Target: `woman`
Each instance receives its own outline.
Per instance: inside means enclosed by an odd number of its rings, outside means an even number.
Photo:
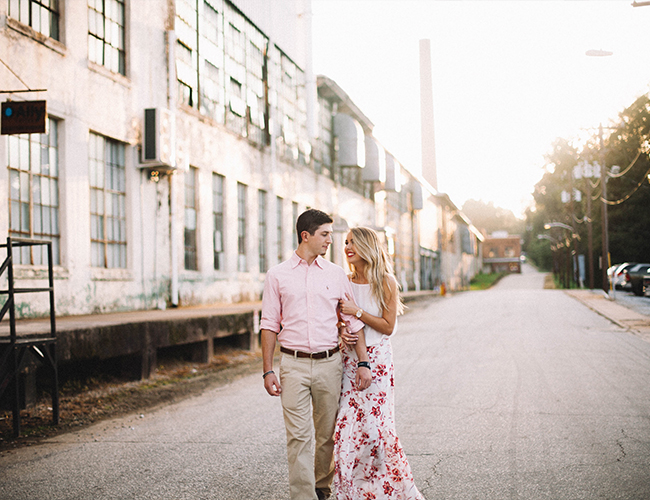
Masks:
[[[352,229],[347,236],[345,253],[352,272],[349,277],[352,284],[354,296],[339,302],[342,312],[356,316],[367,325],[357,339],[341,329],[341,334],[346,345],[343,351],[343,377],[340,407],[335,432],[335,481],[337,500],[387,499],[416,500],[425,499],[417,490],[408,462],[395,432],[393,366],[390,336],[395,330],[397,315],[403,311],[397,282],[386,254],[375,232],[369,228],[359,227]]]

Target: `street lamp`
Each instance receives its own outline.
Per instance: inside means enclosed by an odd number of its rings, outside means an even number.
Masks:
[[[572,235],[575,236],[575,234],[573,234],[573,227],[563,223],[559,222],[553,222],[549,223],[545,223],[544,228],[548,230],[549,229],[553,227],[559,227],[572,231]]]
[[[578,287],[580,284],[578,273],[577,252],[577,244],[575,240],[579,240],[580,238],[574,227],[560,222],[544,223],[544,229],[548,230],[552,228],[561,228],[569,231],[572,239],[566,238],[567,256],[567,268],[566,272],[567,276],[572,275],[573,280]],[[570,247],[573,240],[573,251]],[[570,280],[566,279],[568,286]]]
[[[610,288],[608,282],[607,270],[609,266],[609,251],[608,228],[607,191],[606,187],[607,181],[607,170],[605,164],[605,159],[602,122],[599,127],[600,155],[600,171],[602,199],[602,263],[601,267],[602,275],[602,288],[605,293],[609,294]],[[613,52],[600,50],[587,50],[586,56],[604,57],[613,55]]]

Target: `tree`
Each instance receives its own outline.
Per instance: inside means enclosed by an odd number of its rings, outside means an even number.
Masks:
[[[524,220],[516,217],[512,211],[500,207],[496,207],[492,201],[486,203],[485,201],[470,199],[463,204],[462,209],[463,213],[468,216],[474,226],[480,230],[484,230],[488,234],[498,231],[506,231],[510,234],[521,234],[524,229]]]
[[[580,255],[589,255],[587,232],[590,220],[593,231],[594,274],[596,287],[601,286],[601,274],[598,270],[602,236],[601,226],[602,190],[600,179],[576,178],[573,174],[574,167],[584,161],[591,163],[599,162],[603,152],[608,170],[607,193],[609,236],[609,246],[612,263],[629,262],[650,262],[650,212],[647,208],[650,204],[650,160],[647,155],[650,150],[650,97],[644,94],[620,114],[615,127],[605,129],[604,148],[602,152],[599,133],[595,128],[590,138],[580,147],[565,139],[557,139],[547,157],[546,170],[542,178],[535,186],[534,196],[535,206],[526,213],[526,233],[524,237],[524,248],[532,258],[548,264],[553,255],[551,248],[565,248],[569,245]],[[550,222],[560,222],[574,228],[579,237],[578,241],[567,241],[568,233],[558,229],[552,235],[543,225]],[[581,202],[574,197],[562,199],[562,191],[573,193],[575,189],[581,192]],[[591,192],[591,212],[589,212],[587,200]],[[544,235],[552,240],[539,240],[537,235]]]

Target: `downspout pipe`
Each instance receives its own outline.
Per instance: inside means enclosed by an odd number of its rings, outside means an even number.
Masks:
[[[170,292],[170,300],[172,307],[177,307],[179,303],[178,257],[178,232],[177,209],[176,193],[174,189],[174,176],[173,171],[167,176],[169,184],[170,224]],[[176,118],[176,83],[175,60],[176,35],[173,26],[167,31],[168,79],[168,107],[171,113],[171,118],[175,124]],[[173,127],[172,142],[171,146],[173,167],[175,166],[176,158],[176,142],[175,133],[176,127]]]

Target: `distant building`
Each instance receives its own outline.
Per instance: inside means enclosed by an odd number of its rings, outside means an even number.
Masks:
[[[517,235],[510,235],[506,232],[496,232],[485,238],[483,245],[483,263],[484,271],[495,273],[500,272],[517,273],[521,273],[521,237]]]

